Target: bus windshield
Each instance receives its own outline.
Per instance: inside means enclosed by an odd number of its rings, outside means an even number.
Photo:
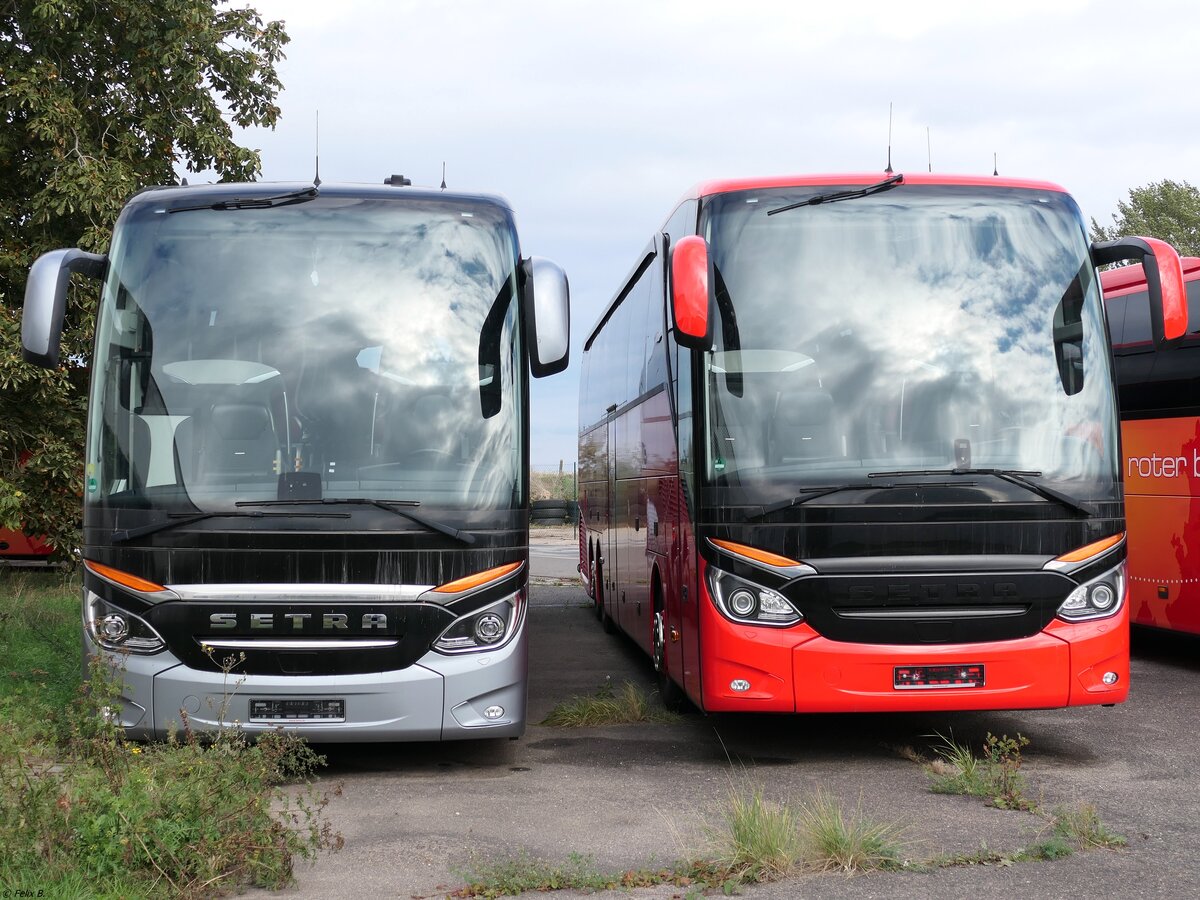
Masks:
[[[117,229],[97,326],[85,495],[87,504],[208,511],[233,509],[238,502],[370,498],[476,510],[510,508],[521,502],[522,378],[516,291],[517,248],[509,210],[491,201],[416,194],[390,199],[353,197],[332,192],[296,203],[181,206],[143,202],[130,207]]]
[[[703,355],[706,486],[736,491],[720,502],[777,504],[817,487],[878,484],[886,474],[994,470],[1016,474],[1059,494],[1084,500],[1118,500],[1113,380],[1101,305],[1081,217],[1068,195],[1035,189],[899,185],[895,189],[832,203],[780,208],[838,188],[824,186],[746,191],[715,196],[706,206],[701,230],[712,248],[716,279],[713,350]]]

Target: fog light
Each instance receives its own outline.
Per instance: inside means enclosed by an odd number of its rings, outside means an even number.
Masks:
[[[495,643],[503,636],[505,629],[505,620],[495,613],[486,613],[477,620],[474,627],[475,637],[480,643],[487,644]]]
[[[1109,671],[1102,676],[1102,680],[1105,685],[1113,685],[1117,683],[1119,679],[1119,675],[1115,672]]]
[[[730,689],[735,692],[740,692],[738,693],[749,691],[751,686],[749,681],[744,679],[736,679],[730,682]]]
[[[483,716],[488,719],[496,719],[500,718],[504,715],[504,711],[503,707],[496,705],[487,707],[483,712]]]
[[[128,623],[124,617],[118,614],[110,614],[101,619],[101,632],[106,639],[115,643],[119,643],[125,640],[129,634],[129,627]]]

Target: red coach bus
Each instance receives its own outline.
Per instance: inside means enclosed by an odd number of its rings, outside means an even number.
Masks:
[[[1145,272],[1140,264],[1103,271],[1101,278],[1108,314],[1118,385],[1123,449],[1125,454],[1123,473],[1129,531],[1130,615],[1133,623],[1200,635],[1200,258],[1190,257],[1182,259],[1189,307],[1189,333],[1179,345],[1163,349],[1153,343]]]
[[[1155,339],[1181,338],[1187,323],[1179,258],[1169,245],[1141,237],[1090,245],[1077,204],[1056,185],[990,177],[842,175],[711,182],[688,193],[647,245],[585,343],[580,392],[580,574],[605,626],[625,631],[653,658],[668,706],[689,700],[706,711],[816,712],[1042,708],[1122,702],[1128,691],[1128,612],[1116,394],[1096,265],[1134,257],[1154,271]]]
[[[30,537],[19,531],[0,529],[0,564],[16,567],[23,566],[43,566],[49,564],[54,549],[37,537]]]

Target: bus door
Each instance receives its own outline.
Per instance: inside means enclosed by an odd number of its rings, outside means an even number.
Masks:
[[[675,400],[677,459],[676,499],[672,523],[677,532],[673,539],[674,585],[667,602],[668,646],[668,669],[691,698],[698,702],[700,698],[701,680],[699,628],[701,594],[697,574],[697,550],[693,517],[696,485],[694,467],[695,454],[693,400],[692,352],[672,342],[671,347]],[[672,654],[682,662],[682,672],[677,674],[671,661]]]
[[[623,630],[633,637],[645,650],[650,651],[650,622],[653,612],[647,609],[647,575],[645,513],[642,472],[643,452],[640,430],[641,407],[635,406],[616,419],[615,433],[611,434],[614,465],[614,498],[613,533],[616,550],[617,587],[613,594],[618,608],[616,616]]]
[[[614,404],[607,410],[608,415],[604,428],[605,451],[603,455],[604,497],[603,530],[599,539],[599,547],[602,576],[603,614],[618,622],[619,595],[617,538],[618,522],[617,477],[617,446],[616,441],[617,419],[613,415],[618,405]]]

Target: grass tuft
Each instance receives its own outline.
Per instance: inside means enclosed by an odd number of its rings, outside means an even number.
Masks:
[[[847,816],[838,801],[819,791],[811,800],[804,804],[800,817],[804,841],[804,858],[807,865],[820,871],[837,871],[848,874],[873,870],[902,868],[904,864],[902,847],[900,841],[901,829],[895,825],[870,821],[863,814],[861,803]]]
[[[786,875],[794,870],[802,852],[802,842],[799,830],[799,818],[792,806],[764,800],[762,787],[747,790],[735,787],[730,790],[727,804],[722,812],[720,826],[709,831],[715,863],[726,873],[726,877],[743,883],[769,881]]]
[[[558,727],[585,727],[653,722],[663,723],[679,721],[679,716],[663,709],[651,700],[644,691],[631,682],[625,682],[614,692],[610,684],[606,683],[592,696],[574,696],[554,707],[541,724]]]
[[[1059,805],[1054,812],[1054,827],[1055,835],[1065,841],[1069,841],[1081,849],[1113,849],[1125,846],[1127,842],[1125,838],[1108,830],[1101,820],[1094,804],[1084,802],[1071,807]]]

